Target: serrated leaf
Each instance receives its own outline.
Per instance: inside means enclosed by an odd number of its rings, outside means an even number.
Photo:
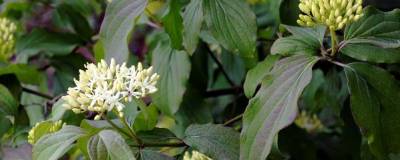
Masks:
[[[147,4],[147,0],[116,0],[111,2],[108,6],[106,10],[106,15],[101,27],[100,34],[100,38],[104,45],[105,53],[105,57],[107,61],[113,58],[119,63],[127,62],[129,54],[128,43],[129,36],[134,27],[136,18],[140,16],[143,12]]]
[[[204,0],[203,3],[205,16],[205,20],[214,37],[227,49],[231,51],[236,53],[240,53],[241,57],[248,58],[256,58],[256,38],[257,30],[256,19],[255,15],[250,8],[244,1],[240,0]]]
[[[239,159],[239,140],[240,136],[238,132],[231,128],[225,127],[221,125],[217,125],[211,124],[199,125],[195,124],[190,126],[186,129],[185,134],[184,142],[188,145],[212,158],[220,160],[232,160]]]
[[[132,151],[123,138],[120,134],[114,131],[110,130],[103,130],[91,138],[88,143],[88,152],[91,159],[98,160],[110,159],[115,160],[134,160],[136,159]]]
[[[396,63],[400,62],[400,10],[396,10],[389,12],[382,12],[372,7],[369,7],[364,10],[364,16],[359,20],[346,27],[345,34],[345,40],[341,49],[341,52],[346,55],[359,60],[377,63]]]
[[[268,74],[272,68],[275,62],[279,60],[280,56],[268,56],[264,61],[257,64],[257,66],[252,69],[248,71],[245,82],[244,83],[244,89],[245,95],[249,98],[253,96],[255,92],[257,87]]]
[[[183,19],[181,15],[181,8],[182,6],[180,1],[170,1],[168,13],[162,19],[165,30],[168,34],[171,40],[171,44],[174,49],[178,49],[178,50],[182,49],[182,43],[183,39],[182,35],[183,31]]]
[[[204,18],[203,11],[203,5],[202,7],[203,2],[199,0],[193,0],[186,6],[185,11],[183,14],[183,27],[184,32],[183,39],[183,44],[187,52],[191,55],[193,54],[196,49],[199,40],[199,36]]]
[[[304,89],[312,79],[312,67],[319,59],[318,57],[302,56],[293,56],[281,60],[276,63],[272,71],[268,74],[256,96],[251,99],[244,114],[243,121],[243,127],[241,135],[241,160],[245,160],[249,159],[256,160],[261,160],[266,159],[270,152],[275,137],[279,131],[293,122],[297,114],[298,100]]]
[[[288,55],[317,55],[320,51],[320,49],[322,45],[324,36],[326,29],[326,27],[319,26],[314,28],[305,28],[290,26],[284,26],[293,34],[292,36],[280,38],[274,42],[273,46],[271,48],[271,53],[273,54]]]
[[[371,153],[380,159],[388,159],[387,155],[398,153],[400,152],[400,136],[398,132],[400,129],[400,121],[398,118],[398,114],[400,110],[400,86],[396,79],[386,71],[380,68],[364,63],[354,63],[349,65],[349,68],[345,68],[345,71],[351,96],[351,108],[355,121],[360,128],[363,135],[366,139],[370,147]]]
[[[4,85],[0,84],[0,111],[2,114],[3,115],[14,115],[17,113],[18,107],[19,106],[18,103],[10,92]]]
[[[160,75],[160,79],[157,85],[158,91],[153,96],[154,103],[164,114],[172,115],[177,112],[182,101],[186,88],[186,84],[189,78],[191,68],[189,56],[186,52],[182,51],[178,51],[171,48],[168,43],[160,43],[157,47],[153,52],[152,64],[154,68],[154,71]]]
[[[64,126],[61,130],[52,134],[50,134],[46,135],[39,139],[39,140],[33,147],[33,160],[44,160],[42,159],[51,160],[56,160],[62,157],[67,151],[73,147],[73,143],[80,137],[84,135],[84,133],[79,127],[69,126]]]

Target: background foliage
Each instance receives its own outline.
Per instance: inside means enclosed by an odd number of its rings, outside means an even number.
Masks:
[[[299,13],[298,0],[116,0],[110,2],[100,0],[0,0],[1,16],[12,20],[18,25],[17,40],[13,57],[0,63],[0,128],[1,146],[0,159],[6,160],[27,159],[141,159],[145,160],[176,159],[189,159],[198,152],[213,159],[291,159],[295,160],[332,159],[383,159],[400,160],[400,125],[398,117],[400,108],[400,49],[400,11],[395,9],[400,7],[400,2],[395,0],[364,0],[366,7],[363,18],[337,33],[342,40],[340,54],[332,59],[320,56],[322,46],[329,46],[330,40],[327,36],[325,27],[301,28],[296,23]],[[67,89],[74,86],[74,80],[86,63],[93,63],[112,59],[132,65],[142,62],[146,66],[153,66],[155,72],[159,74],[158,92],[143,99],[147,107],[143,108],[134,103],[127,104],[124,112],[129,125],[143,144],[139,144],[132,138],[124,134],[129,130],[118,131],[105,120],[94,121],[94,113],[76,114],[62,107],[65,102],[60,97],[66,94]],[[33,147],[27,143],[29,130],[42,120],[50,123],[40,123],[43,133],[35,133],[37,140]],[[59,119],[65,124],[61,130],[50,133],[47,129]],[[119,127],[124,127],[115,114],[109,113],[107,117]]]

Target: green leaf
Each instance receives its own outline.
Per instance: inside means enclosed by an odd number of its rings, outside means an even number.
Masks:
[[[239,140],[240,136],[238,132],[231,128],[225,127],[221,125],[217,125],[211,124],[199,125],[195,124],[190,126],[189,126],[185,132],[184,142],[188,145],[212,158],[217,159],[228,159],[230,160],[239,159]]]
[[[108,4],[106,11],[106,15],[101,27],[100,34],[100,38],[104,45],[105,52],[105,56],[106,60],[110,60],[111,58],[115,58],[116,62],[120,63],[128,61],[129,51],[128,46],[129,36],[134,27],[136,18],[138,18],[143,12],[147,4],[147,0],[116,0]]]
[[[387,155],[398,153],[400,153],[400,136],[398,133],[400,129],[400,121],[398,117],[400,102],[400,85],[392,75],[383,69],[364,63],[354,63],[349,65],[350,68],[345,68],[346,78],[347,76],[351,98],[351,108],[355,121],[360,128],[363,135],[366,139],[370,147],[371,153],[380,159],[388,159]]]
[[[359,20],[346,27],[345,34],[345,38],[344,45],[341,49],[342,53],[358,60],[371,62],[378,63],[396,63],[400,62],[400,20],[400,10],[396,10],[389,12],[382,12],[372,7],[367,7],[364,12],[364,16]]]
[[[171,40],[172,47],[179,50],[182,49],[182,45],[183,21],[181,14],[181,8],[182,6],[180,1],[174,0],[176,1],[170,1],[168,12],[169,13],[165,15],[162,20],[165,30],[168,34]]]
[[[260,89],[255,97],[251,99],[244,114],[243,121],[243,127],[241,135],[241,155],[240,159],[245,160],[249,159],[260,160],[266,159],[270,152],[275,137],[279,131],[292,123],[297,115],[298,105],[297,105],[299,97],[304,89],[312,79],[312,66],[320,59],[317,57],[304,56],[300,55],[286,58],[279,61],[275,64],[273,69],[264,80]]]
[[[135,160],[135,157],[129,146],[127,145],[125,141],[120,134],[111,130],[103,130],[89,140],[88,146],[88,150],[90,158],[90,159],[97,160],[105,160],[109,159],[116,160]]]
[[[104,46],[101,40],[100,40],[96,42],[93,48],[93,50],[96,62],[100,62],[101,60],[105,58],[105,53],[104,49],[103,45]]]
[[[100,138],[98,135],[94,135],[96,136],[91,137],[89,141],[87,143],[87,149],[89,156],[91,160],[106,160],[108,159],[107,150],[104,143]]]
[[[257,87],[268,74],[272,68],[275,62],[279,60],[280,56],[268,56],[264,61],[257,64],[257,66],[252,69],[248,71],[245,82],[244,83],[244,89],[245,95],[249,98],[253,96],[256,91],[256,89]]]
[[[2,113],[5,115],[15,115],[17,112],[19,104],[18,103],[10,92],[4,85],[0,84],[0,113]]]
[[[50,134],[46,135],[39,139],[39,140],[33,147],[32,154],[33,152],[33,160],[44,160],[42,159],[51,160],[56,160],[62,157],[67,151],[73,147],[73,143],[80,137],[84,135],[84,133],[79,127],[71,126],[64,126],[61,130],[52,134]]]
[[[400,10],[398,9],[394,10],[390,12],[382,12],[378,10],[373,7],[367,7],[364,11],[364,16],[359,20],[346,27],[345,34],[345,39],[346,43],[365,43],[370,44],[384,48],[400,48],[400,43],[399,41],[400,37],[400,20],[399,22],[400,14]]]
[[[151,144],[163,142],[171,142],[169,143],[181,142],[181,140],[176,137],[174,133],[173,133],[167,129],[163,128],[154,128],[153,130],[149,131],[141,131],[137,133],[137,136],[144,142],[142,143]]]
[[[256,19],[255,15],[250,8],[244,1],[240,0],[204,0],[203,3],[205,16],[205,20],[214,37],[227,49],[231,51],[236,53],[240,53],[241,57],[248,58],[253,58],[257,57],[256,52],[256,46],[257,30]]]
[[[273,54],[288,55],[315,55],[319,53],[320,53],[320,49],[322,45],[326,27],[319,26],[314,28],[305,28],[290,26],[284,26],[294,35],[288,37],[280,38],[274,42],[273,46],[271,48],[271,53]]]
[[[38,85],[42,84],[44,79],[45,79],[44,75],[39,72],[34,68],[31,66],[30,66],[23,64],[11,64],[5,67],[0,67],[0,75],[11,74],[15,74],[19,81],[26,84]]]
[[[313,28],[307,28],[292,26],[284,25],[285,28],[291,33],[295,36],[301,37],[302,38],[306,41],[315,45],[317,44],[322,45],[326,30],[326,27],[324,26],[317,26]]]
[[[191,68],[190,61],[189,57],[187,53],[183,51],[178,51],[171,48],[168,43],[160,43],[157,47],[153,52],[152,64],[156,73],[160,74],[160,79],[157,85],[158,91],[153,96],[154,103],[164,114],[172,115],[177,112],[182,101],[183,94],[185,93],[186,87],[187,82],[189,78]]]
[[[60,98],[52,107],[52,110],[50,114],[50,118],[49,119],[53,121],[61,120],[63,117],[65,113],[68,109],[62,106],[65,102],[64,100]]]
[[[42,121],[44,122],[40,122],[35,125],[33,134],[32,138],[33,136],[33,143],[35,143],[42,137],[50,133],[51,133],[51,129],[55,124],[57,122],[51,121]]]
[[[65,55],[70,54],[73,50],[81,41],[77,36],[72,34],[66,33],[51,33],[41,29],[35,29],[28,34],[23,36],[17,41],[16,46],[17,57],[18,61],[25,62],[28,58],[37,54],[41,52],[48,56],[61,55]]]
[[[203,15],[203,5],[202,7],[203,2],[199,0],[193,0],[186,6],[185,11],[183,14],[183,33],[184,31],[183,40],[183,44],[187,52],[192,55],[196,49],[199,40],[199,36],[204,18]]]
[[[3,137],[4,134],[7,133],[7,132],[12,126],[13,125],[9,118],[8,118],[4,115],[1,113],[0,114],[0,137]]]
[[[345,45],[345,47],[341,49],[341,52],[346,55],[358,60],[371,62],[378,63],[399,63],[400,61],[400,48],[392,48],[384,49],[377,46],[365,43],[355,43],[353,44],[349,44]]]
[[[157,125],[158,119],[158,111],[155,105],[151,104],[151,105],[145,108],[145,110],[140,111],[138,115],[137,115],[135,119],[134,124],[135,131],[151,130]]]
[[[211,110],[212,106],[207,104],[205,101],[203,96],[201,92],[192,87],[189,87],[187,91],[184,95],[183,101],[178,111],[175,115],[176,122],[176,126],[174,128],[174,133],[180,136],[183,135],[188,126],[192,124],[204,124],[211,123],[213,122],[213,118]]]
[[[140,151],[141,159],[142,160],[175,160],[174,158],[166,155],[159,152],[154,151],[146,149]]]
[[[83,39],[87,41],[91,39],[92,35],[92,30],[89,23],[86,18],[82,15],[78,9],[74,8],[76,5],[75,6],[68,4],[61,4],[56,7],[53,17],[58,20],[63,21],[64,21],[68,24],[65,25],[71,25],[77,35],[78,34]],[[65,27],[67,26],[63,26],[61,27]]]

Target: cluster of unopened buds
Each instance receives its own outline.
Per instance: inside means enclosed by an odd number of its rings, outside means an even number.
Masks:
[[[295,121],[295,124],[299,127],[304,129],[308,132],[311,133],[315,133],[323,130],[324,128],[324,126],[320,120],[315,114],[311,115],[304,111],[302,111],[298,116]]]
[[[45,121],[34,124],[36,125],[29,131],[28,136],[28,143],[33,144],[37,143],[36,142],[40,137],[41,136],[59,131],[65,124],[61,120],[53,122],[54,121]]]
[[[299,8],[303,14],[300,14],[297,22],[299,25],[311,27],[320,24],[328,26],[333,31],[342,29],[343,27],[352,22],[356,21],[362,17],[362,0],[300,0]]]
[[[112,59],[110,64],[108,64],[103,60],[96,65],[91,63],[84,66],[86,70],[80,70],[79,80],[75,80],[76,87],[69,88],[66,96],[61,98],[67,102],[63,106],[78,114],[89,111],[97,113],[94,119],[99,120],[104,113],[115,109],[120,117],[124,117],[122,111],[125,107],[124,103],[131,102],[134,98],[139,99],[144,97],[157,91],[156,85],[160,75],[153,73],[152,67],[145,70],[140,62],[137,66],[126,67],[126,64],[116,64],[114,59]]]
[[[15,23],[10,20],[6,18],[0,18],[0,57],[7,59],[13,54],[16,41],[15,34],[17,27]]]

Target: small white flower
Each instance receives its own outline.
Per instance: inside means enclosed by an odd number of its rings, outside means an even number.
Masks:
[[[133,66],[128,68],[125,63],[121,65],[115,63],[113,58],[109,66],[104,60],[97,64],[89,64],[85,65],[86,71],[80,70],[79,80],[74,80],[77,87],[69,88],[68,91],[68,95],[63,97],[63,98],[67,103],[63,105],[76,113],[80,113],[90,111],[98,113],[94,119],[100,119],[104,112],[111,111],[114,109],[119,112],[119,116],[123,116],[122,111],[125,106],[123,102],[126,101],[130,101],[134,98],[142,98],[157,91],[156,85],[159,78],[158,74],[152,72],[152,67],[144,70],[140,62],[137,67]]]

